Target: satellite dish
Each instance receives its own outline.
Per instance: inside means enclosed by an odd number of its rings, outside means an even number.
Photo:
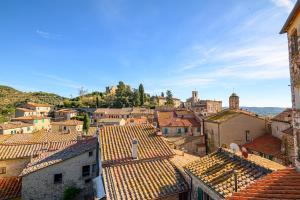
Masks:
[[[233,153],[237,153],[239,150],[240,152],[240,150],[239,146],[235,143],[231,143],[230,145],[230,149],[231,149]]]

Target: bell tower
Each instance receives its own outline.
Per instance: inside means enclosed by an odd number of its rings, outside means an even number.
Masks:
[[[234,110],[238,110],[240,108],[239,105],[239,97],[236,93],[232,93],[230,97],[229,98],[229,109]]]

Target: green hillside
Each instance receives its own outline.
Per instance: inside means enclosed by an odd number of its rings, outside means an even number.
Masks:
[[[60,96],[52,93],[40,92],[25,92],[19,91],[13,88],[8,86],[0,85],[0,123],[4,121],[7,121],[9,118],[14,116],[15,111],[15,107],[25,102],[29,101],[39,103],[47,103],[51,105],[62,105],[64,100],[67,98],[65,98]]]

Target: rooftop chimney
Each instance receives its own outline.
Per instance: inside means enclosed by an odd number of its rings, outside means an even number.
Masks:
[[[137,139],[133,139],[132,142],[132,157],[133,159],[137,159],[138,157],[138,140]]]

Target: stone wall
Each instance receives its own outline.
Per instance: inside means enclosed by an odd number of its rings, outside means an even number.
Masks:
[[[7,177],[15,176],[19,176],[22,171],[26,166],[30,160],[30,158],[23,158],[25,159],[20,159],[2,160],[0,162],[0,167],[5,167],[6,169],[6,173],[4,174],[0,174],[0,178]]]
[[[96,173],[92,173],[92,165],[96,163],[96,150],[93,151],[93,156],[89,157],[89,153],[87,152],[78,156],[50,166],[24,176],[22,180],[22,200],[58,200],[62,199],[65,188],[69,186],[75,186],[82,189],[84,191],[90,191],[91,184],[91,179],[96,177]],[[86,165],[90,165],[91,176],[85,177],[82,176],[82,167]],[[54,175],[62,172],[62,183],[58,184],[54,184]]]

